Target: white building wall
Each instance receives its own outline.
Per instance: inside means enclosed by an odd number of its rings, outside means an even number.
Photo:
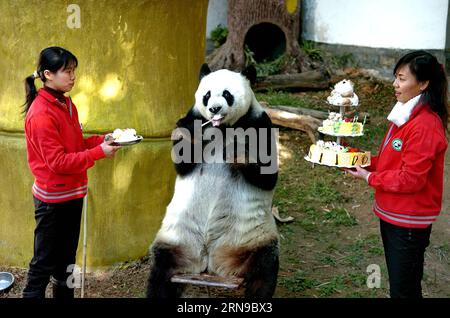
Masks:
[[[449,6],[449,0],[303,0],[302,35],[304,39],[330,44],[339,44],[380,48],[409,49],[445,49],[447,29],[447,21]]]

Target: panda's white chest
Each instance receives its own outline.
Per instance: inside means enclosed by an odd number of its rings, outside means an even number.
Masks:
[[[193,173],[185,177],[177,177],[174,196],[167,210],[171,210],[172,206],[177,211],[172,213],[183,215],[188,211],[192,211],[196,210],[196,213],[202,222],[206,222],[209,217],[214,213],[218,213],[222,207],[238,200],[249,200],[245,196],[251,195],[252,189],[249,189],[242,179],[238,177],[233,177],[230,170],[226,164],[200,164]]]
[[[174,195],[167,209],[163,223],[162,230],[166,235],[170,234],[171,238],[177,241],[187,239],[191,240],[192,236],[202,237],[206,242],[217,236],[226,237],[235,235],[234,231],[242,233],[246,231],[246,227],[250,229],[261,223],[265,223],[271,207],[273,192],[260,189],[247,183],[241,175],[233,175],[227,164],[202,164],[191,174],[184,177],[177,177]]]

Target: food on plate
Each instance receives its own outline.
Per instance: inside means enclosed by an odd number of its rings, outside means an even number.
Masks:
[[[341,106],[358,106],[359,102],[358,96],[354,92],[354,85],[352,81],[345,79],[335,84],[334,88],[331,92],[330,96],[327,97],[327,101],[332,105]]]
[[[128,142],[133,141],[138,139],[138,137],[136,134],[136,130],[131,128],[127,128],[125,129],[115,129],[112,135],[114,142]]]
[[[309,152],[306,158],[310,161],[315,163],[322,164],[330,166],[343,167],[353,167],[357,165],[364,166],[370,165],[370,160],[371,156],[370,152],[360,150],[356,148],[348,147],[340,145],[335,142],[324,142],[323,140],[319,140],[316,144],[311,145]]]

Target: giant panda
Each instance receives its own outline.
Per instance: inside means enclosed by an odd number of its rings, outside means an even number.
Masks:
[[[213,72],[205,63],[200,69],[200,82],[195,95],[195,103],[186,116],[178,121],[176,131],[185,133],[173,133],[174,149],[183,142],[193,149],[189,159],[179,163],[174,159],[177,174],[173,197],[167,208],[162,224],[150,248],[150,260],[152,264],[147,287],[147,298],[170,298],[182,296],[183,288],[181,284],[171,283],[172,275],[186,273],[192,274],[207,273],[226,277],[230,276],[243,278],[245,297],[272,297],[276,286],[279,264],[279,238],[275,221],[271,212],[273,194],[278,174],[277,168],[262,172],[264,167],[274,166],[273,162],[277,156],[276,152],[275,133],[270,119],[256,99],[250,85],[256,78],[255,67],[249,67],[240,73],[224,69]],[[193,154],[195,147],[201,144],[194,131],[195,121],[202,124],[200,130],[202,136],[206,135],[209,129],[218,129],[222,132],[239,128],[246,130],[250,128],[257,132],[258,147],[265,147],[271,159],[270,164],[260,158],[259,148],[255,157],[249,147],[248,137],[234,142],[244,144],[246,158],[239,157],[237,150],[234,158],[226,158],[225,152],[217,155],[227,160],[215,162],[208,161],[203,158],[196,161]],[[223,148],[230,146],[230,138],[224,137]],[[209,145],[205,143],[201,146],[203,150]]]

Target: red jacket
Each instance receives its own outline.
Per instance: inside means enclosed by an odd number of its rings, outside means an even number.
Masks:
[[[104,136],[95,136],[83,139],[81,126],[78,120],[77,108],[71,102],[70,98],[65,97],[67,106],[61,103],[51,94],[44,89],[40,89],[26,116],[25,123],[25,131],[28,163],[35,180],[32,190],[34,196],[43,201],[51,203],[61,202],[83,197],[87,194],[87,169],[93,166],[95,161],[105,157],[100,145],[104,141]]]
[[[378,156],[372,158],[370,169],[372,172],[368,179],[369,185],[375,188],[375,200],[373,209],[376,215],[385,221],[400,226],[410,228],[425,228],[435,221],[441,210],[443,187],[444,161],[445,152],[448,144],[442,122],[438,115],[431,110],[428,105],[419,104],[414,109],[407,123],[399,127],[391,123],[381,144]]]

